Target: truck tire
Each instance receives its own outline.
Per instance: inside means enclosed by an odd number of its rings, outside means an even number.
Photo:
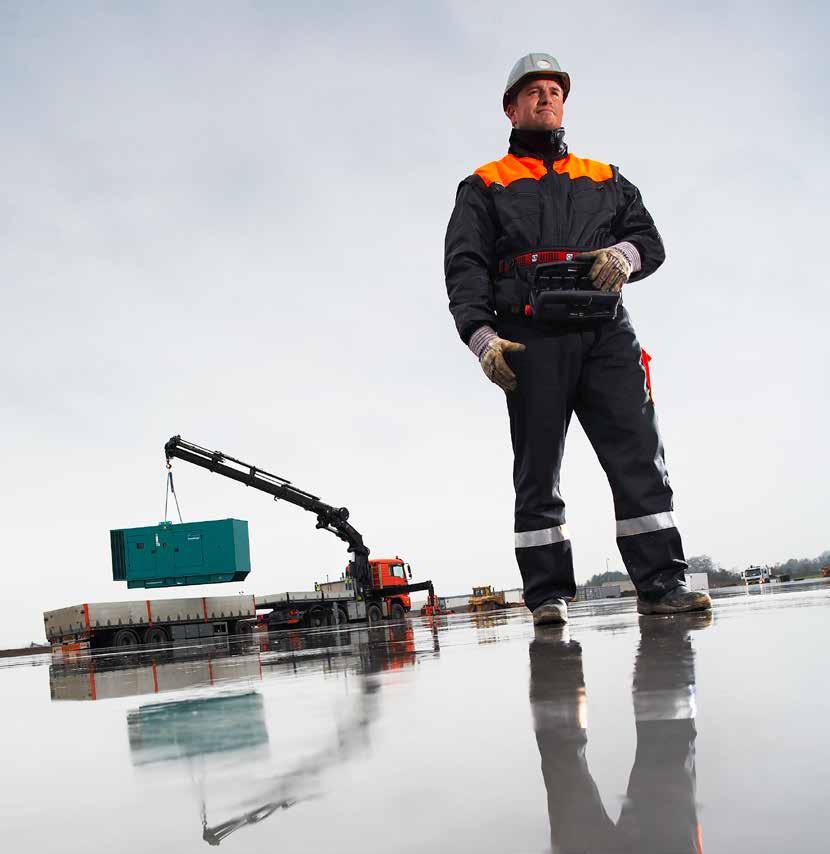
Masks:
[[[304,621],[305,625],[310,628],[320,628],[326,626],[327,622],[327,616],[324,610],[319,607],[312,608],[305,616]]]
[[[167,643],[170,639],[166,628],[162,626],[150,626],[144,631],[143,640],[144,645],[151,646]]]
[[[380,625],[382,623],[383,617],[381,609],[377,604],[371,604],[367,606],[367,620],[370,626]]]
[[[113,638],[113,646],[124,648],[135,648],[139,646],[139,638],[137,633],[133,629],[125,628],[117,630]]]
[[[345,609],[341,607],[338,607],[338,619],[339,623],[335,623],[335,617],[332,611],[328,611],[327,618],[327,625],[331,627],[335,627],[338,625],[344,625],[348,623],[348,615]]]
[[[405,613],[405,609],[400,603],[396,602],[391,604],[389,609],[390,615],[390,620],[398,622],[404,619]]]

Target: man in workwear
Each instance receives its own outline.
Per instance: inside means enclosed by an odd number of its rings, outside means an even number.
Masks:
[[[537,624],[565,622],[568,602],[575,594],[572,554],[558,479],[570,415],[575,411],[606,472],[613,493],[617,522],[617,544],[638,593],[638,610],[643,614],[663,614],[711,608],[708,594],[688,591],[683,580],[687,566],[673,512],[672,494],[639,343],[626,310],[620,305],[614,318],[542,322],[529,307],[530,282],[539,264],[583,258],[593,259],[589,275],[594,287],[608,294],[619,293],[624,284],[649,276],[665,259],[662,241],[636,187],[622,176],[616,166],[571,155],[564,140],[563,109],[570,90],[570,77],[549,54],[535,53],[521,58],[510,71],[502,105],[513,126],[507,156],[478,168],[460,184],[446,236],[445,268],[450,307],[460,336],[477,357],[487,377],[506,392],[514,456],[516,558],[523,578],[525,600]]]

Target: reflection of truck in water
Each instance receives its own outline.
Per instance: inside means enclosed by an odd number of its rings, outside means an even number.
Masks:
[[[54,647],[85,648],[154,646],[168,642],[244,633],[257,626],[271,630],[300,625],[313,628],[344,623],[365,622],[373,626],[385,619],[400,620],[411,609],[410,592],[428,591],[430,603],[435,600],[432,581],[411,583],[411,568],[400,558],[371,558],[361,534],[349,523],[348,509],[331,506],[283,478],[216,451],[211,451],[175,436],[165,444],[166,460],[181,459],[314,513],[317,528],[334,534],[346,543],[351,559],[340,582],[317,585],[314,591],[290,591],[259,596],[230,596],[126,602],[86,603],[43,613],[47,639]],[[176,527],[169,524],[159,536],[174,536]]]

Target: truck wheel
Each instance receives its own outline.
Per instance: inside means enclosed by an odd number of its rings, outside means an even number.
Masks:
[[[370,604],[367,608],[367,620],[370,625],[377,625],[381,624],[383,617],[382,612],[379,606],[375,604]]]
[[[396,602],[390,606],[390,619],[396,621],[400,621],[404,619],[405,613],[405,609],[401,604]]]
[[[161,626],[151,626],[146,629],[144,633],[143,640],[144,645],[152,646],[165,643],[169,641],[169,637],[166,629]]]
[[[338,620],[340,625],[344,625],[348,623],[348,613],[342,608],[338,608]],[[338,623],[335,623],[335,618],[333,613],[330,610],[327,615],[327,625],[334,628]]]
[[[326,625],[326,614],[322,608],[314,608],[305,615],[305,625],[311,628],[319,628]]]
[[[134,630],[126,628],[121,628],[115,634],[113,640],[113,647],[132,648],[138,647],[139,643],[139,638],[137,634]]]

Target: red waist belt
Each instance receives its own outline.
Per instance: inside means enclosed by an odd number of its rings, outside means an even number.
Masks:
[[[525,253],[512,258],[502,259],[498,262],[498,271],[500,274],[509,273],[512,267],[518,266],[523,267],[562,261],[572,261],[579,252],[584,250],[545,250],[543,251]]]

